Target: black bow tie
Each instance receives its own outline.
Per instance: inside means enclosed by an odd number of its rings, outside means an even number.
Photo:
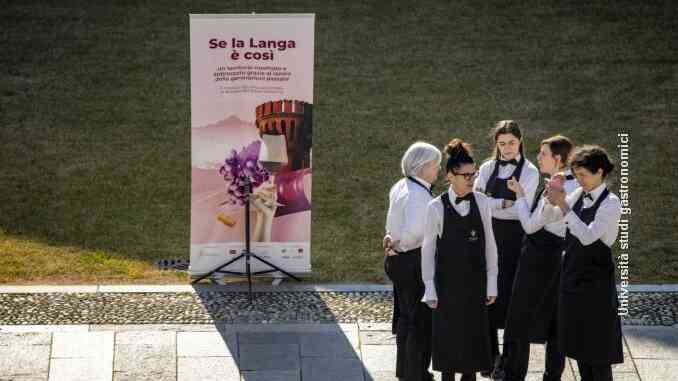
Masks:
[[[473,194],[474,193],[470,192],[465,195],[466,196],[461,197],[457,196],[455,200],[455,204],[458,204],[462,202],[463,201],[470,201],[473,196]]]
[[[499,159],[498,162],[500,166],[504,166],[510,164],[517,166],[518,164],[517,160],[515,159],[507,160],[503,160]]]
[[[584,198],[588,198],[591,201],[593,201],[593,198],[591,194],[589,193],[584,193]]]

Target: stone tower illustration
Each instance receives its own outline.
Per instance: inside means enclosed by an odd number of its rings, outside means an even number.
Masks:
[[[278,100],[264,103],[256,107],[256,127],[260,136],[264,134],[279,135],[284,135],[287,144],[288,164],[280,170],[281,173],[310,168],[310,150],[312,146],[312,104],[306,102],[294,100]]]

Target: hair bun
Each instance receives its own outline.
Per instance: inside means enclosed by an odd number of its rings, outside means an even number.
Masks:
[[[448,172],[452,171],[460,166],[464,164],[474,163],[474,161],[471,150],[471,145],[458,138],[454,138],[445,146],[445,151],[448,156],[447,163],[447,170]]]
[[[447,144],[445,148],[445,152],[451,157],[455,157],[460,154],[464,153],[470,155],[471,148],[469,144],[458,138],[454,138]]]

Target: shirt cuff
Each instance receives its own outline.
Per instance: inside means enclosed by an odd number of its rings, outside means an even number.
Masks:
[[[428,281],[424,281],[425,288],[425,292],[423,297],[421,301],[424,302],[433,301],[437,301],[437,295],[434,282],[433,280],[426,280]]]
[[[497,276],[488,274],[487,277],[487,296],[490,297],[496,297],[498,293],[497,290]]]
[[[492,205],[493,209],[498,210],[504,209],[503,208],[503,199],[492,198]]]

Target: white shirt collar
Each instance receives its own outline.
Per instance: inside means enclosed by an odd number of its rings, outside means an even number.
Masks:
[[[520,161],[522,157],[520,153],[519,153],[513,158],[517,161],[515,162],[520,162]],[[504,160],[500,155],[499,161],[500,160]]]
[[[450,185],[449,187],[448,194],[451,202],[454,203],[454,202],[458,196],[457,195],[453,189],[454,188]]]
[[[431,184],[428,182],[424,180],[417,176],[411,176],[423,185],[427,187],[429,189],[431,188]]]
[[[593,201],[594,203],[603,192],[606,188],[606,184],[607,183],[603,182],[599,186],[590,192],[589,192],[593,198]]]

